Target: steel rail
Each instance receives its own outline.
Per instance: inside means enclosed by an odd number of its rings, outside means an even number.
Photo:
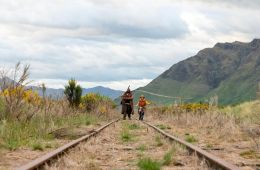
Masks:
[[[17,167],[16,170],[30,170],[39,168],[46,163],[47,163],[53,159],[58,157],[58,156],[63,154],[63,153],[71,148],[75,147],[76,146],[80,143],[87,140],[101,132],[104,129],[110,125],[120,120],[121,119],[116,119],[99,128],[95,131],[87,135],[83,136],[78,139],[71,141],[71,142],[60,147],[55,150],[48,153],[26,164],[20,167]]]
[[[171,140],[172,140],[184,146],[189,150],[195,153],[199,156],[209,161],[213,165],[225,170],[241,170],[240,168],[212,154],[205,151],[200,148],[189,143],[183,140],[171,135],[167,133],[155,126],[145,121],[141,121],[145,124],[151,127],[163,135]]]

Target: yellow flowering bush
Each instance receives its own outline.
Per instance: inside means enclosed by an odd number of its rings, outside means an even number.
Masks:
[[[35,106],[39,106],[40,105],[42,101],[41,98],[37,92],[30,89],[31,90],[28,90],[24,91],[23,95],[23,99],[26,103],[31,104]]]
[[[37,92],[32,90],[33,89],[25,89],[23,86],[19,85],[14,87],[11,86],[3,90],[0,94],[1,96],[4,100],[5,106],[10,116],[19,119],[22,117],[25,117],[25,119],[30,119],[40,108],[42,103],[42,99],[41,98]]]
[[[97,110],[101,113],[105,113],[106,112],[111,108],[113,108],[115,104],[114,103],[110,98],[106,97],[96,93],[89,93],[82,97],[80,107],[84,108],[84,110],[89,111]]]
[[[27,90],[22,87],[16,87],[18,88],[10,89],[11,88],[6,89],[2,92],[0,93],[1,95],[2,96],[6,98],[14,98],[16,97],[21,98],[22,101],[28,104],[31,104],[37,106],[41,104],[41,98],[37,92],[32,90],[33,89],[29,89]]]
[[[181,104],[179,107],[181,110],[189,112],[191,111],[192,112],[205,111],[209,109],[209,105],[205,103],[188,103],[186,104]]]

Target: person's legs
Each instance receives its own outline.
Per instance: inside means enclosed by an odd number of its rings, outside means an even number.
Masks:
[[[126,111],[129,119],[131,119],[131,116],[132,110],[130,105],[127,105],[127,110]]]
[[[123,120],[125,120],[127,115],[127,112],[124,112],[123,115]]]
[[[138,109],[139,119],[140,121],[142,118],[142,116],[141,111],[142,110]]]
[[[144,115],[146,110],[145,106],[142,111],[142,121],[144,119]]]
[[[140,116],[141,118],[142,121],[144,117],[144,111],[142,111],[140,115],[142,116]]]
[[[128,117],[130,121],[131,119],[131,113],[128,113]]]

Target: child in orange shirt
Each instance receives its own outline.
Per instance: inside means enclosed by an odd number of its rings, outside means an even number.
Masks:
[[[146,105],[151,104],[147,101],[146,101],[145,97],[142,95],[141,95],[138,102],[136,106],[138,106],[139,120],[143,120],[144,116],[144,113],[146,109]]]

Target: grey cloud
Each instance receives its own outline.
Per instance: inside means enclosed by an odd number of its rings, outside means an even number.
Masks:
[[[86,1],[78,1],[72,4],[68,3],[60,4],[54,1],[43,3],[41,2],[39,6],[34,2],[30,1],[30,4],[21,4],[20,10],[9,10],[9,8],[0,7],[0,22],[7,24],[11,24],[30,25],[38,28],[35,29],[47,28],[60,29],[65,29],[77,31],[79,29],[95,29],[101,36],[113,34],[115,35],[138,38],[173,38],[180,37],[188,33],[188,30],[186,25],[178,15],[178,9],[174,6],[164,9],[166,7],[156,7],[156,9],[152,9],[148,15],[143,15],[143,11],[149,11],[149,7],[145,5],[140,8],[129,8],[126,4],[116,8],[111,8],[111,5],[106,6],[102,5],[92,5]],[[136,22],[140,17],[140,21]],[[136,10],[135,13],[131,11]]]
[[[221,4],[227,6],[225,7],[230,7],[235,6],[245,8],[254,8],[256,9],[260,7],[260,1],[258,0],[217,0],[219,1],[211,0],[206,0],[202,2],[206,2],[208,1],[209,3],[216,4]]]
[[[124,3],[120,0],[107,1],[101,0],[92,2],[80,0],[74,3],[65,0],[63,5],[55,1],[32,1],[26,0],[20,4],[11,6],[1,3],[0,10],[0,56],[1,66],[5,65],[12,66],[19,60],[25,63],[31,64],[31,75],[33,79],[67,79],[74,77],[79,80],[96,82],[105,81],[116,81],[132,79],[153,79],[173,64],[194,54],[200,49],[212,46],[218,41],[249,40],[254,37],[260,37],[259,9],[248,10],[253,6],[243,1],[239,1],[237,5],[232,1],[204,1],[189,3],[183,4],[173,0],[153,1],[149,4],[145,1],[139,1],[133,0],[128,3]],[[186,19],[181,15],[185,13],[189,14]],[[231,5],[235,8],[231,10],[226,5]],[[259,5],[258,1],[255,5]]]
[[[169,28],[159,25],[154,27],[148,28],[142,28],[137,26],[127,25],[126,24],[110,23],[111,24],[105,26],[104,28],[109,32],[116,35],[117,34],[128,37],[141,38],[163,39],[166,38],[170,39],[171,38],[178,38],[184,36],[187,32],[188,34],[188,30],[185,24],[179,20],[178,20],[174,26],[174,24],[168,27]]]

